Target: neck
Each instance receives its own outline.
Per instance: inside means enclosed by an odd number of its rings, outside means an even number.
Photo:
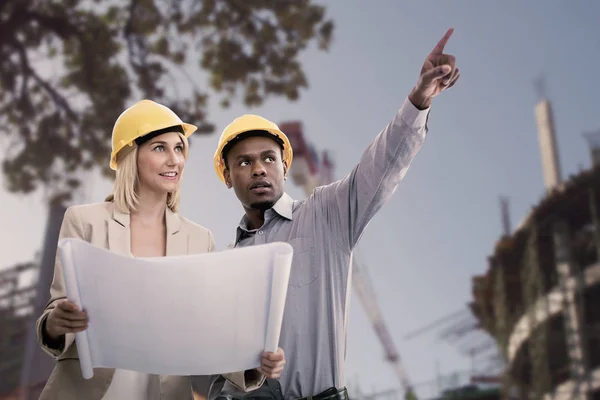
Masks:
[[[167,194],[159,193],[141,190],[141,187],[137,195],[139,200],[136,211],[131,214],[131,218],[135,220],[142,221],[145,223],[163,223],[165,216]]]
[[[264,223],[264,216],[265,210],[258,209],[252,208],[245,208],[245,210],[248,222],[248,229],[252,230],[260,228]]]
[[[267,210],[273,208],[281,198],[284,195],[281,193],[274,202],[257,203],[250,205],[244,205],[244,209],[246,214],[248,227],[251,230],[260,228],[264,223],[264,215]]]

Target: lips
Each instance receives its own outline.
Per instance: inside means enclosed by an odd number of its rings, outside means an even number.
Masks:
[[[249,190],[254,190],[271,188],[272,184],[271,186],[270,182],[263,180],[259,181],[256,181],[252,183],[249,187]]]
[[[174,171],[170,171],[170,172],[161,173],[158,175],[168,178],[174,178],[178,176],[178,173]]]

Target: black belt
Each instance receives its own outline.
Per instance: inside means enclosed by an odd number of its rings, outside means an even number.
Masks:
[[[340,390],[334,387],[332,387],[316,395],[312,396],[305,397],[297,400],[348,400],[348,396],[346,387]]]

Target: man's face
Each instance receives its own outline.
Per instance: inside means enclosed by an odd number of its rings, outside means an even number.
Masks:
[[[234,145],[227,154],[227,162],[228,168],[224,172],[225,182],[229,188],[233,187],[238,198],[246,209],[258,209],[265,210],[273,206],[283,194],[284,180],[287,168],[283,161],[281,148],[274,140],[264,137],[249,137]]]

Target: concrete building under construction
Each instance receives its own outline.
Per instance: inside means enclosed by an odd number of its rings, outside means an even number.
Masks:
[[[0,400],[32,400],[38,398],[54,366],[54,360],[40,349],[36,339],[35,322],[45,307],[49,297],[49,289],[52,281],[58,236],[65,208],[59,204],[50,203],[47,223],[41,253],[35,261],[18,265],[3,271],[0,275],[0,328],[0,378]]]
[[[23,364],[28,325],[33,312],[33,306],[35,298],[35,287],[22,279],[38,268],[36,263],[31,262],[18,264],[0,272],[0,395],[0,399],[14,393],[16,388],[20,386],[21,371]]]
[[[531,211],[515,231],[511,231],[508,221],[507,208],[504,202],[504,233],[496,244],[485,275],[473,277],[473,296],[472,309],[484,329],[495,338],[505,358],[504,397],[523,399],[575,399],[600,400],[600,308],[596,306],[600,301],[600,178],[599,135],[589,135],[592,158],[592,167],[562,181],[558,156],[551,103],[543,97],[534,110],[537,122],[546,195]]]

